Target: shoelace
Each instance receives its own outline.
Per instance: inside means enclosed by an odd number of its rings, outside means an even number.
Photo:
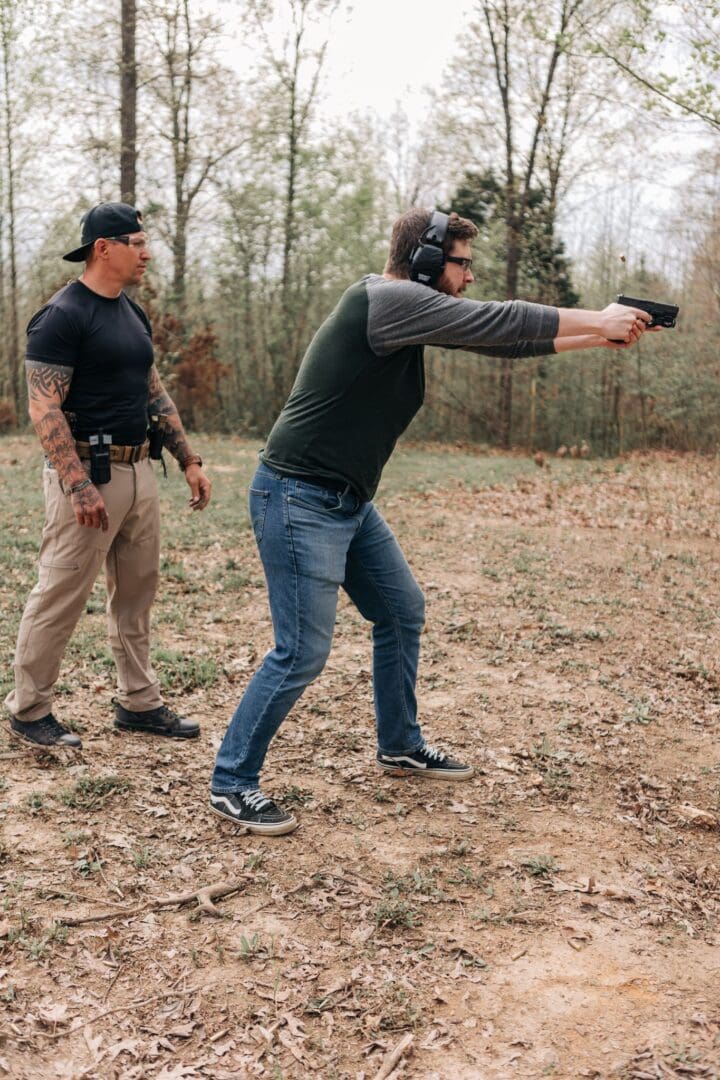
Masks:
[[[38,722],[37,723],[37,729],[42,732],[51,735],[62,735],[67,734],[70,732],[53,717],[49,719],[45,718]]]
[[[429,759],[441,763],[446,760],[446,754],[438,749],[428,745],[424,745],[423,752]]]
[[[247,805],[252,809],[256,811],[260,811],[271,804],[271,800],[269,799],[258,789],[258,790],[250,792],[243,792],[242,796]]]

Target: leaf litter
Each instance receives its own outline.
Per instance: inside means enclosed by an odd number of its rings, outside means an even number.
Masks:
[[[509,488],[461,487],[389,495],[383,505],[430,600],[418,691],[428,737],[476,763],[476,776],[461,788],[396,780],[375,774],[367,629],[347,603],[341,603],[332,662],[283,727],[268,760],[266,788],[293,799],[303,827],[286,839],[260,840],[213,820],[204,808],[212,750],[271,632],[262,588],[186,592],[219,572],[229,558],[245,580],[260,580],[249,530],[206,544],[202,531],[181,536],[170,553],[186,574],[164,582],[154,624],[158,643],[177,650],[176,621],[182,614],[184,639],[203,641],[226,679],[185,689],[174,701],[204,725],[200,746],[166,746],[118,735],[98,713],[97,681],[77,658],[63,712],[73,712],[85,726],[82,762],[66,752],[34,756],[6,737],[0,952],[0,1072],[24,1080],[61,1076],[133,1080],[193,1077],[433,1078],[581,1076],[630,1079],[720,1076],[716,949],[720,911],[717,617],[720,601],[718,464],[704,459],[656,455],[574,471],[547,468]]]

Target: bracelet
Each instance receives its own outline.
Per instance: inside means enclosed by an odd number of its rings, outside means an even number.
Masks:
[[[202,467],[203,463],[202,458],[198,455],[191,455],[179,463],[180,469],[184,472],[189,465],[195,464]]]
[[[75,494],[79,492],[92,485],[91,479],[87,478],[83,480],[67,489],[69,494]]]

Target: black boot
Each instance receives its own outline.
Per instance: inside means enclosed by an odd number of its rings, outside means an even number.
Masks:
[[[200,731],[199,724],[195,721],[181,717],[165,705],[144,711],[131,711],[116,702],[114,726],[120,730],[141,732],[176,738],[188,739],[198,737]]]
[[[11,716],[11,729],[18,735],[27,741],[40,746],[65,746],[70,748],[79,749],[82,745],[81,739],[57,721],[53,714],[49,714],[35,721],[25,722],[19,720],[15,717]]]

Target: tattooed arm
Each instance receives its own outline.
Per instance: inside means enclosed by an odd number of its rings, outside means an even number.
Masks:
[[[179,463],[191,491],[190,507],[194,510],[204,509],[210,500],[211,483],[202,471],[201,460],[198,455],[193,454],[176,407],[163,385],[155,364],[150,369],[148,412],[150,416],[156,415],[160,417],[163,424],[163,444]]]
[[[44,451],[66,490],[87,480],[87,474],[81,463],[76,451],[75,444],[62,408],[70,387],[73,371],[70,367],[48,364],[34,360],[26,360],[26,367],[28,390],[29,414]],[[108,519],[104,502],[96,487],[91,484],[70,496],[77,521],[80,525],[108,530]]]

